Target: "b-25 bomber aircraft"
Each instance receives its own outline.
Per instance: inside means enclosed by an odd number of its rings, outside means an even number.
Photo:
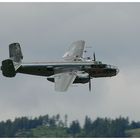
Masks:
[[[1,65],[2,74],[7,77],[15,77],[17,73],[27,74],[34,75],[43,76],[47,77],[47,80],[55,83],[55,90],[58,91],[62,92],[67,91],[70,85],[79,83],[82,84],[89,83],[89,89],[91,92],[91,80],[92,78],[105,77],[111,77],[117,75],[119,71],[117,67],[110,65],[104,64],[101,62],[96,60],[95,54],[94,52],[93,59],[89,58],[83,58],[83,54],[85,46],[85,41],[81,40],[80,40],[73,43],[72,44],[69,50],[65,53],[63,57],[63,61],[55,62],[43,62],[45,63],[38,62],[26,63],[22,62],[23,57],[20,45],[19,43],[13,43],[9,45],[9,58],[5,60],[2,61],[2,67]]]

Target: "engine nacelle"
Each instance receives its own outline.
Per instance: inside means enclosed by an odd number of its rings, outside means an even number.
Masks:
[[[89,78],[87,77],[76,77],[76,78],[73,83],[74,84],[79,83],[84,84],[89,82]]]
[[[3,61],[2,62],[2,67],[1,65],[2,74],[6,77],[15,77],[16,73],[13,62],[11,59],[7,59]]]

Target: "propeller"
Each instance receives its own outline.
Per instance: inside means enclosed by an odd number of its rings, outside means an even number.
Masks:
[[[89,90],[91,93],[91,78],[89,73]]]
[[[92,60],[96,61],[96,59],[95,52],[93,53],[93,57],[94,59]]]

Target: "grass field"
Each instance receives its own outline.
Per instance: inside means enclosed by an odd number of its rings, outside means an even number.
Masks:
[[[126,135],[129,137],[138,138],[140,138],[140,128],[136,129],[134,129],[128,130],[126,131]]]
[[[26,137],[41,138],[68,138],[72,137],[71,135],[67,133],[67,129],[66,128],[58,127],[51,127],[53,128],[46,126],[40,126],[38,127],[33,129],[27,130],[21,130],[16,133],[15,137],[25,138]],[[126,130],[125,133],[125,137],[130,138],[140,138],[140,128],[136,129],[134,129]],[[81,136],[82,138],[82,135],[78,135]]]
[[[66,131],[66,129],[60,128],[55,129],[57,128],[51,128],[51,129],[46,126],[42,126],[34,129],[32,129],[32,133],[33,137],[37,137],[41,138],[45,137],[43,138],[48,137],[48,138],[51,137],[68,137]]]

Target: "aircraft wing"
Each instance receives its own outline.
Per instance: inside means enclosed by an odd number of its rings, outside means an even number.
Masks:
[[[67,72],[61,73],[54,75],[55,83],[55,90],[58,91],[62,92],[67,91],[70,85],[72,84],[76,77],[76,72],[72,71],[74,72]]]
[[[75,42],[73,42],[68,51],[64,54],[63,58],[65,59],[63,60],[69,61],[73,61],[77,59],[82,58],[85,45],[85,41],[81,40]]]

